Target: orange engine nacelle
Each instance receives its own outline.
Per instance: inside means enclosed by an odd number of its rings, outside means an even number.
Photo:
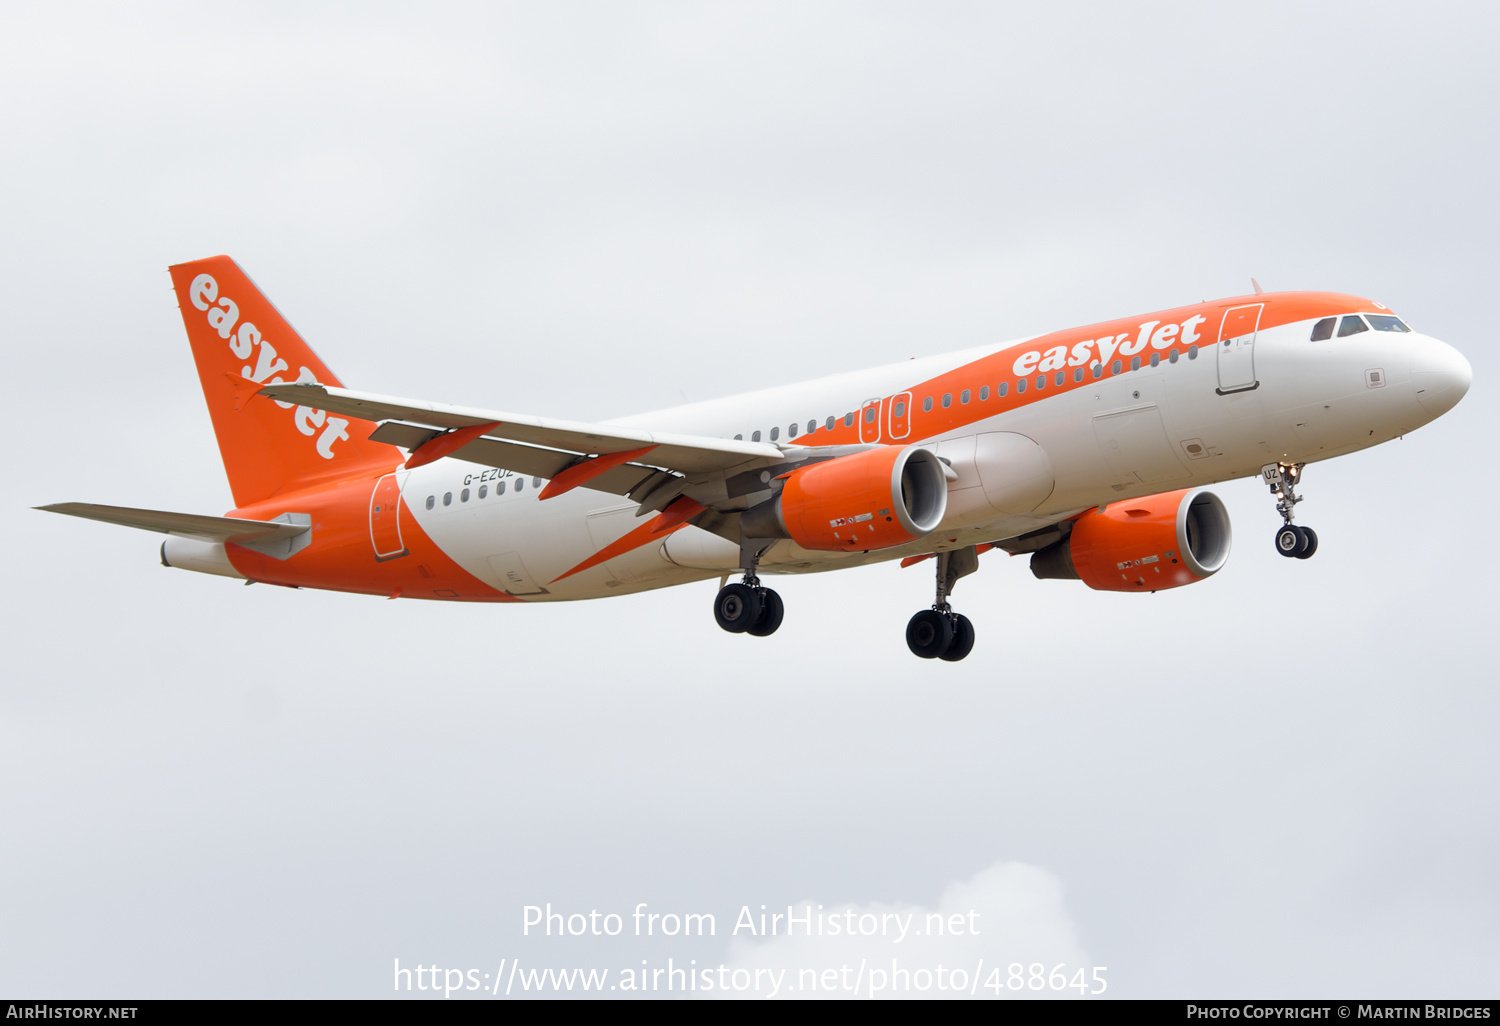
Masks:
[[[1115,503],[1092,510],[1075,520],[1070,536],[1033,554],[1030,567],[1038,579],[1080,579],[1092,589],[1119,591],[1156,591],[1197,582],[1217,572],[1227,560],[1231,542],[1230,520],[1222,501],[1212,493],[1199,489],[1185,489]]]
[[[885,446],[812,464],[783,475],[784,484],[780,495],[745,512],[741,522],[743,533],[752,538],[790,538],[805,549],[831,551],[867,551],[902,545],[935,530],[946,512],[947,483],[942,464],[931,451],[913,446]]]

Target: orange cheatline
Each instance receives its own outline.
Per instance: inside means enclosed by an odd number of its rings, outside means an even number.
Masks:
[[[500,425],[498,421],[455,429],[434,437],[411,452],[404,466],[409,470],[428,464],[452,454],[488,431]]]
[[[566,468],[553,477],[538,495],[539,500],[545,500],[565,493],[588,482],[611,469],[634,460],[654,450],[658,446],[653,445],[617,453],[604,454]]]

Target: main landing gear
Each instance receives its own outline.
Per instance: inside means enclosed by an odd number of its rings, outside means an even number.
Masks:
[[[937,658],[951,662],[962,660],[971,652],[975,641],[975,632],[971,621],[961,614],[954,613],[947,599],[958,579],[977,570],[977,550],[974,545],[965,548],[936,554],[936,600],[933,606],[914,615],[909,622],[906,631],[907,644],[914,655],[928,659]]]
[[[741,583],[728,584],[719,590],[714,603],[714,615],[719,626],[729,633],[744,633],[759,637],[770,636],[780,627],[784,614],[784,605],[778,593],[763,586],[755,572],[759,557],[764,550],[751,545],[742,548],[742,554],[746,556],[748,565]]]
[[[1272,463],[1262,467],[1262,476],[1277,501],[1276,508],[1283,518],[1283,526],[1277,530],[1275,538],[1276,551],[1285,557],[1305,559],[1309,558],[1316,552],[1318,545],[1318,535],[1310,528],[1293,524],[1293,507],[1304,498],[1295,494],[1295,487],[1299,481],[1304,464]]]

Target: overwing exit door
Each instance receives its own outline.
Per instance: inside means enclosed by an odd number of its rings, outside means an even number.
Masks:
[[[862,406],[859,420],[860,440],[864,443],[878,443],[881,438],[881,423],[882,401],[879,397],[866,401]]]
[[[910,432],[910,414],[911,392],[903,392],[892,397],[889,410],[889,428],[888,435],[890,439],[904,439]]]
[[[1217,363],[1219,384],[1217,391],[1220,395],[1257,388],[1258,383],[1254,366],[1254,352],[1259,320],[1265,304],[1251,304],[1232,308],[1225,312],[1219,334]]]

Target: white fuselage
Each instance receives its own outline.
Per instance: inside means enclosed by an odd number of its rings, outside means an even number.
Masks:
[[[1253,389],[1221,392],[1224,376],[1246,373],[1208,337],[1201,351],[1084,383],[987,417],[977,379],[968,398],[976,417],[958,429],[922,436],[918,419],[901,439],[888,413],[866,422],[857,415],[868,401],[910,389],[912,410],[926,398],[917,384],[1026,343],[1016,342],[930,357],[621,419],[613,423],[664,432],[773,441],[794,451],[832,419],[855,415],[863,442],[908,442],[932,448],[953,467],[946,515],[938,530],[905,546],[859,553],[809,551],[788,540],[771,547],[759,565],[765,574],[821,571],[1010,538],[1111,501],[1253,475],[1268,463],[1309,463],[1385,442],[1431,421],[1458,401],[1467,385],[1468,365],[1446,344],[1418,333],[1365,332],[1345,338],[1309,341],[1310,320],[1260,330],[1253,343]],[[691,526],[560,580],[555,579],[642,523],[630,499],[582,488],[539,503],[537,481],[454,459],[445,459],[403,474],[404,507],[439,546],[470,574],[495,587],[527,600],[573,600],[654,588],[720,576],[740,567],[738,545]]]

